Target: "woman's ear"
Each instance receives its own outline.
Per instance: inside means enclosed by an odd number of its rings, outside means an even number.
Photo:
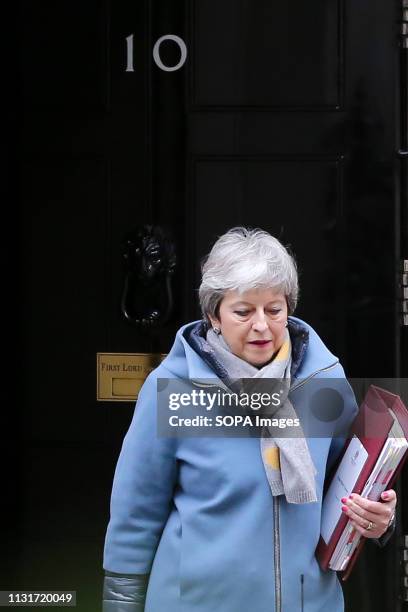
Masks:
[[[221,325],[220,321],[216,318],[210,315],[208,315],[208,317],[211,323],[211,325],[213,328],[215,327],[219,329],[220,329]]]

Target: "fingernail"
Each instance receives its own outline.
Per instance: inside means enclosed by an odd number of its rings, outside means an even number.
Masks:
[[[349,509],[345,506],[342,506],[342,510],[343,512],[347,512],[348,510]]]
[[[389,495],[387,492],[383,492],[382,494],[382,498],[384,499],[388,499]]]
[[[347,498],[343,497],[342,499],[341,497],[341,501],[344,505],[347,501]]]
[[[353,495],[352,494],[348,497],[351,499],[353,499]]]

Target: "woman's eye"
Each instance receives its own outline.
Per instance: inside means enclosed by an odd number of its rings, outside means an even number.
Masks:
[[[274,310],[270,310],[269,313],[273,315],[278,315],[281,311],[280,309],[276,309]]]
[[[247,316],[249,313],[249,311],[234,311],[235,313],[236,314],[240,316]]]

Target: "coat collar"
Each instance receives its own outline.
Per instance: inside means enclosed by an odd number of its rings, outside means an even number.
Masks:
[[[189,344],[200,356],[213,371],[222,379],[228,379],[228,374],[223,365],[217,359],[212,348],[206,340],[206,334],[208,330],[208,324],[203,320],[198,322],[192,327],[186,330],[184,336]],[[288,328],[292,344],[292,356],[291,377],[295,376],[306,352],[309,340],[309,332],[302,324],[301,320],[288,319]]]

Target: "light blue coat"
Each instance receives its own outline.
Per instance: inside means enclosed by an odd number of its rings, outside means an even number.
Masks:
[[[316,478],[318,502],[306,504],[288,504],[284,496],[272,497],[262,461],[259,438],[214,438],[208,437],[172,438],[158,437],[156,433],[156,378],[214,378],[214,372],[188,342],[186,336],[196,322],[184,326],[178,331],[173,347],[160,366],[150,374],[139,395],[133,420],[124,441],[115,474],[111,504],[111,517],[105,541],[104,570],[121,574],[150,574],[144,612],[303,612],[342,612],[344,608],[342,591],[335,572],[322,572],[314,555],[320,533],[322,492],[326,475],[345,443],[341,438],[317,437],[308,439],[310,453],[317,471]],[[309,332],[309,342],[296,373],[296,378],[305,382],[290,394],[290,398],[301,421],[305,415],[308,381],[316,377],[325,378],[341,392],[344,402],[343,417],[348,425],[357,413],[355,398],[337,358],[328,350],[314,330],[301,320],[291,317],[291,322]]]

